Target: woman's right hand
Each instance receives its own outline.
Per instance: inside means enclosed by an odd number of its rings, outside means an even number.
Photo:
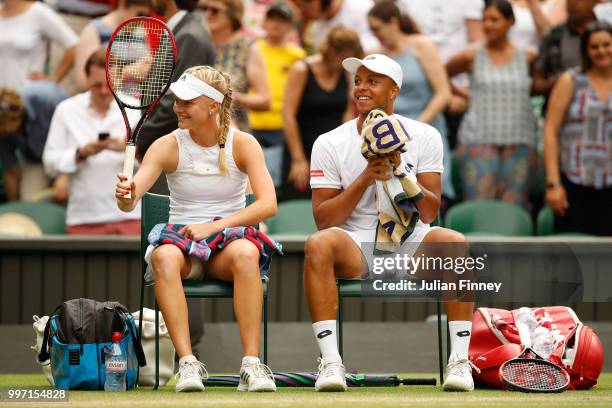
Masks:
[[[561,216],[564,216],[566,211],[569,206],[566,191],[562,185],[557,187],[546,189],[546,200],[547,204],[553,211],[555,213]]]
[[[121,203],[122,209],[126,208],[134,204],[135,198],[135,184],[133,180],[128,183],[127,178],[123,173],[118,173],[117,176],[119,180],[116,185],[115,197]],[[131,193],[130,198],[124,197],[129,193]]]
[[[298,191],[306,191],[308,187],[309,179],[309,164],[307,160],[303,159],[299,160],[292,160],[290,171],[288,177],[288,179],[294,186]]]

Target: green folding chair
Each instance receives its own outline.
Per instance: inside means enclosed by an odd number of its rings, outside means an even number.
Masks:
[[[510,236],[531,236],[533,233],[533,224],[529,213],[520,206],[496,200],[475,200],[460,203],[453,206],[448,210],[445,216],[445,226],[456,231],[467,234],[480,234],[487,233],[495,235]]]
[[[358,280],[347,280],[337,279],[338,293],[338,315],[337,319],[338,323],[338,346],[340,356],[343,356],[343,298],[356,298],[363,297],[362,288],[362,282]],[[442,341],[441,307],[441,301],[436,297],[438,348],[438,363],[440,383],[442,384],[444,380],[443,350]],[[425,297],[421,295],[414,294],[420,297]]]
[[[33,202],[19,201],[17,202],[11,202],[0,204],[0,214],[12,212],[22,214],[32,219],[40,228],[43,234],[66,234],[66,211],[64,207],[56,204],[45,202]]]
[[[340,356],[343,356],[343,301],[344,297],[357,298],[363,297],[362,288],[362,281],[358,280],[351,280],[337,279],[338,295],[338,311],[337,315],[338,329],[338,347]],[[437,325],[438,351],[438,363],[440,384],[443,384],[444,380],[443,348],[442,344],[441,303],[439,297],[433,294],[419,293],[414,292],[414,296],[420,298],[436,299]],[[430,224],[433,226],[439,225],[440,215]],[[449,347],[448,330],[447,332],[447,354],[449,353],[448,348]]]
[[[553,212],[549,207],[545,206],[539,212],[537,218],[537,235],[542,236],[552,235],[555,233],[554,226],[554,216]]]
[[[168,196],[149,193],[145,193],[142,199],[141,210],[141,266],[142,270],[140,302],[140,315],[143,316],[145,282],[144,278],[147,266],[144,257],[148,244],[147,238],[150,231],[156,224],[168,222],[170,201]],[[189,298],[233,298],[233,283],[216,280],[203,280],[201,281],[183,281],[185,296]],[[268,316],[268,291],[267,278],[262,279],[263,287],[263,362],[267,365],[267,346],[268,334],[267,330]],[[155,358],[156,362],[155,375],[156,380],[153,389],[158,389],[159,385],[159,326],[158,305],[155,301],[155,326],[156,330],[155,339]],[[246,197],[246,206],[254,202],[254,195],[249,193]],[[139,333],[142,333],[142,319],[139,323]]]
[[[273,234],[312,234],[316,232],[317,228],[313,217],[311,200],[305,199],[293,200],[280,203],[278,205],[277,215],[266,221],[268,229],[268,233]]]
[[[567,232],[555,233],[555,225],[554,214],[552,210],[548,206],[544,206],[538,213],[536,227],[537,225],[537,235],[542,236],[593,236],[590,234],[578,232]]]

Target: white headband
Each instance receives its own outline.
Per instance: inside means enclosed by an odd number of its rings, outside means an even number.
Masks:
[[[220,103],[222,103],[224,99],[224,95],[219,91],[205,82],[190,74],[184,73],[179,79],[170,85],[170,90],[179,98],[185,100],[191,100],[202,95],[206,96]]]

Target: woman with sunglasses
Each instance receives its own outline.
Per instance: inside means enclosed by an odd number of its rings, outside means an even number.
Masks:
[[[241,131],[250,131],[246,110],[259,111],[265,111],[269,109],[271,100],[263,56],[253,41],[245,37],[241,32],[244,7],[242,0],[201,0],[198,6],[203,12],[207,29],[209,30],[216,53],[216,68],[231,75],[234,89],[234,98],[235,104],[233,120]]]

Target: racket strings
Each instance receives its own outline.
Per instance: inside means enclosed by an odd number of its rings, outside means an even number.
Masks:
[[[538,391],[553,391],[563,389],[567,383],[567,378],[563,371],[558,367],[541,360],[517,360],[511,361],[504,365],[501,373],[504,379],[510,383],[521,388]]]
[[[174,66],[174,48],[171,35],[164,26],[153,21],[143,20],[136,20],[126,24],[115,36],[110,46],[108,54],[108,62],[110,82],[114,93],[126,106],[137,108],[145,108],[155,101],[164,90],[171,78]]]

